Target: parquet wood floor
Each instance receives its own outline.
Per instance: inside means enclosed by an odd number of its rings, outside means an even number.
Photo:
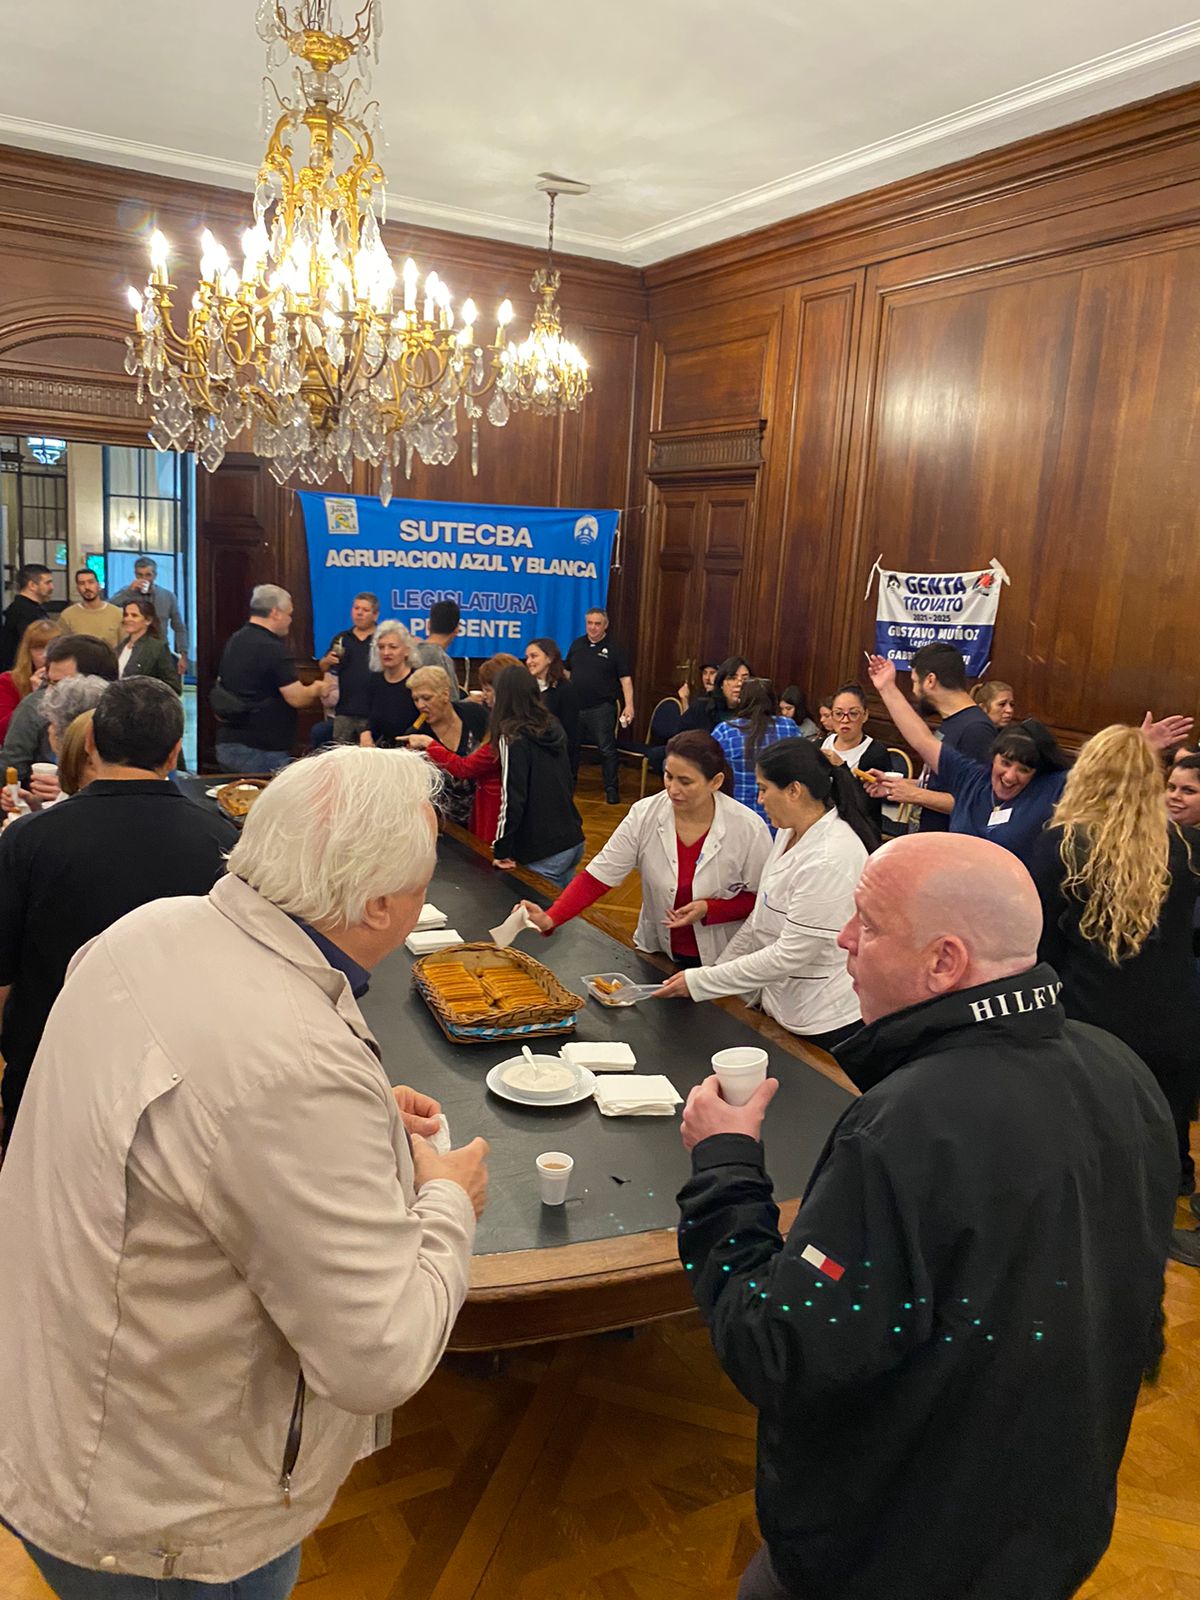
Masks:
[[[733,1600],[739,1575],[758,1543],[753,1506],[754,1414],[719,1371],[698,1318],[690,1315],[626,1337],[591,1339],[517,1352],[497,1364],[478,1358],[446,1361],[420,1395],[396,1415],[395,1439],[388,1450],[357,1465],[322,1527],[306,1544],[297,1600],[700,1600]],[[1090,1600],[1200,1600],[1200,1272],[1171,1264],[1168,1269],[1168,1349],[1161,1381],[1142,1393],[1121,1475],[1119,1512],[1111,1551],[1080,1594]],[[48,1592],[16,1541],[0,1534],[0,1600],[48,1600]],[[580,802],[592,855],[624,810],[606,806],[586,781]],[[636,773],[624,773],[629,799],[636,798]]]

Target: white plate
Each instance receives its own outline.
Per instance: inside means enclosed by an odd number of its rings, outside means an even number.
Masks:
[[[220,785],[206,789],[205,793],[207,798],[216,799],[224,785]]]
[[[499,1097],[529,1109],[555,1108],[576,1104],[593,1097],[596,1083],[595,1074],[584,1068],[579,1068],[579,1083],[572,1089],[552,1098],[530,1099],[510,1089],[503,1083],[501,1075],[504,1068],[512,1064],[511,1059],[498,1064],[489,1071],[485,1080],[488,1088]]]

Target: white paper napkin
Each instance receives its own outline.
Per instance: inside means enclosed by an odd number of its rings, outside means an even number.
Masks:
[[[439,1126],[438,1131],[429,1138],[429,1143],[437,1154],[442,1155],[449,1153],[451,1146],[451,1138],[447,1119],[444,1113],[440,1113],[438,1117]]]
[[[517,934],[526,929],[535,927],[522,903],[518,902],[508,917],[498,926],[489,930],[493,942],[500,948],[506,948],[511,945]]]
[[[615,1076],[600,1076],[597,1081],[594,1098],[602,1114],[610,1116],[631,1115],[673,1116],[676,1105],[682,1104],[682,1098],[667,1078],[661,1075],[637,1075],[629,1077]]]
[[[457,930],[448,928],[441,930],[417,931],[410,933],[405,942],[406,947],[410,953],[417,956],[429,954],[438,950],[462,943],[462,937]]]
[[[427,931],[445,928],[448,922],[448,915],[431,903],[425,903],[421,909],[416,927],[417,931]]]
[[[573,1065],[599,1073],[618,1072],[632,1072],[636,1064],[636,1057],[628,1043],[621,1041],[603,1043],[577,1042],[564,1043],[559,1052],[561,1058]]]

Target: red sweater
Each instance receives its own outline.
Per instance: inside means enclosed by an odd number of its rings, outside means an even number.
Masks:
[[[471,825],[472,834],[491,846],[496,837],[501,805],[500,761],[495,748],[490,742],[485,742],[465,757],[457,756],[435,741],[425,750],[428,758],[455,778],[472,780],[475,785]]]
[[[609,888],[585,870],[577,875],[549,908],[548,914],[556,927],[572,919],[606,894]],[[692,902],[695,869],[707,835],[703,835],[690,846],[677,839],[678,886],[674,904],[677,909]],[[708,899],[708,911],[703,921],[710,926],[745,919],[754,908],[756,896],[752,891],[745,891],[729,899],[714,898]],[[671,930],[670,945],[672,955],[677,959],[684,957],[700,958],[693,924]]]
[[[22,697],[10,670],[0,674],[0,742],[4,739],[13,714]]]

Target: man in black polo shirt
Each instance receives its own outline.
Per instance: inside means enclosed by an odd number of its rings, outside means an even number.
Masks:
[[[997,731],[989,718],[968,694],[964,657],[952,643],[935,641],[916,652],[911,662],[912,690],[916,706],[923,716],[935,713],[940,717],[939,734],[944,744],[981,764],[988,763]],[[931,775],[926,768],[919,780],[887,776],[869,791],[891,802],[921,806],[918,832],[948,832],[954,797],[931,786]]]
[[[11,669],[25,631],[32,623],[46,618],[45,602],[51,598],[53,591],[53,575],[49,567],[31,562],[21,567],[16,574],[14,598],[3,614],[3,621],[0,625],[0,672]]]
[[[615,703],[620,697],[622,704],[619,719],[622,727],[630,727],[634,718],[633,686],[630,665],[626,652],[608,635],[608,615],[602,608],[592,608],[585,616],[586,633],[573,642],[565,659],[579,706],[579,733],[581,741],[593,744],[599,749],[606,799],[609,804],[619,804],[619,763],[617,757]]]
[[[136,676],[109,685],[97,706],[86,742],[98,775],[84,790],[50,809],[16,821],[0,837],[0,1002],[4,1005],[0,1049],[5,1065],[0,1091],[7,1142],[47,1019],[76,951],[130,911],[157,898],[206,894],[223,871],[223,855],[236,841],[236,831],[216,812],[191,803],[166,777],[177,762],[183,733],[183,712],[179,697],[158,680]]]
[[[290,762],[296,735],[296,710],[315,704],[333,682],[325,677],[305,686],[298,681],[294,661],[285,639],[292,625],[293,605],[290,593],[277,585],[261,584],[251,592],[249,621],[229,639],[223,652],[211,704],[221,723],[216,740],[216,756],[224,771],[247,773],[273,773]]]
[[[331,642],[329,650],[318,664],[323,672],[336,672],[339,689],[336,710],[333,717],[333,739],[335,743],[358,744],[360,736],[368,727],[370,686],[370,655],[380,608],[379,597],[370,592],[360,592],[353,600],[351,615],[351,627],[338,633]]]

